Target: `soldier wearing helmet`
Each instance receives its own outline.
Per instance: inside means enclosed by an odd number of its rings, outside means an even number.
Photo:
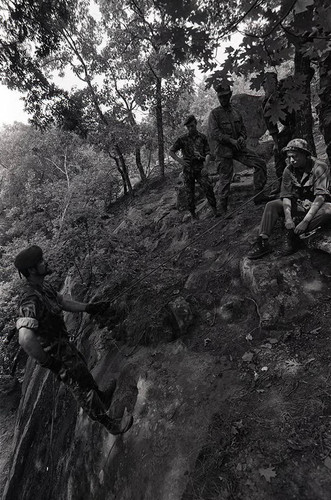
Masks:
[[[231,98],[232,94],[231,87],[226,83],[222,82],[215,85],[215,89],[220,105],[211,111],[208,121],[208,135],[212,151],[217,160],[217,168],[220,178],[220,189],[221,207],[223,214],[227,211],[230,192],[230,186],[233,176],[233,160],[237,160],[248,167],[254,168],[254,179],[255,195],[254,202],[258,204],[263,202],[269,200],[262,192],[267,180],[267,169],[265,161],[254,152],[246,147],[246,141],[247,135],[245,126],[241,115],[238,109],[231,105]]]
[[[38,245],[33,245],[20,252],[15,259],[14,264],[20,275],[24,276],[26,280],[22,287],[19,308],[19,315],[16,323],[16,327],[19,333],[19,343],[29,356],[40,365],[56,374],[58,380],[64,383],[71,389],[79,404],[93,420],[99,421],[111,434],[119,434],[127,431],[132,426],[132,417],[126,415],[121,419],[112,419],[107,413],[116,385],[116,381],[112,379],[106,392],[100,390],[90,372],[82,355],[69,339],[62,311],[79,312],[86,312],[90,314],[99,314],[109,308],[109,303],[102,302],[85,304],[66,298],[60,294],[48,283],[43,280],[52,272],[43,257],[42,249]]]
[[[287,157],[287,165],[283,173],[280,199],[268,202],[265,207],[259,231],[259,236],[248,255],[249,259],[257,259],[271,252],[271,248],[268,241],[275,223],[280,216],[285,218],[285,256],[293,253],[299,248],[300,240],[300,235],[331,223],[331,200],[329,188],[330,178],[329,168],[325,162],[313,157],[307,142],[303,139],[297,138],[290,141],[283,150]]]

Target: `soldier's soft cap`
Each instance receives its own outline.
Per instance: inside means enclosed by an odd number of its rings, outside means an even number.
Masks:
[[[36,245],[32,245],[19,253],[14,260],[14,264],[18,271],[23,271],[30,268],[35,267],[43,258],[43,253],[40,247]]]
[[[215,90],[218,95],[227,95],[232,93],[232,91],[230,85],[226,83],[219,83],[214,86]]]
[[[282,149],[283,152],[294,151],[302,151],[306,153],[307,155],[311,156],[313,153],[310,151],[309,146],[306,140],[299,138],[295,138],[290,141],[285,148]]]
[[[184,122],[184,124],[185,126],[193,122],[197,122],[197,121],[194,115],[192,114],[188,116]]]
[[[263,78],[262,83],[263,84],[267,81],[273,80],[276,81],[278,80],[278,76],[276,72],[267,72],[265,73]]]

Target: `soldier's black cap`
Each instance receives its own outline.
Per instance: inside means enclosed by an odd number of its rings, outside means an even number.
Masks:
[[[231,93],[232,91],[230,85],[226,83],[217,83],[214,87],[214,88],[218,95],[226,95]]]
[[[14,260],[14,264],[18,271],[23,271],[29,268],[34,267],[41,261],[43,257],[43,253],[41,248],[36,245],[32,245],[19,253]]]
[[[263,85],[267,80],[268,80],[272,79],[277,81],[278,77],[277,73],[275,72],[266,72],[264,75],[262,82]]]
[[[195,121],[196,123],[197,121],[194,115],[192,114],[188,116],[184,122],[184,124],[185,126]]]

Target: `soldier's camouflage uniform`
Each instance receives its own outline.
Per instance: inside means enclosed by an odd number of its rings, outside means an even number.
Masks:
[[[207,138],[205,135],[197,131],[194,135],[186,134],[178,138],[170,150],[170,151],[174,153],[181,151],[184,159],[189,164],[183,168],[183,173],[188,209],[193,213],[195,210],[195,181],[197,181],[203,190],[210,205],[213,209],[216,209],[216,201],[214,193],[213,186],[207,171],[203,167],[206,156],[210,154],[210,150]]]
[[[212,149],[212,153],[216,157],[218,172],[220,177],[221,197],[221,202],[226,205],[230,192],[230,186],[233,176],[233,160],[236,160],[248,167],[254,168],[254,185],[256,194],[263,190],[267,179],[267,170],[265,161],[252,150],[245,147],[241,152],[236,150],[228,143],[229,139],[236,139],[241,138],[246,140],[247,136],[246,129],[240,111],[231,105],[226,108],[220,106],[212,110],[209,116],[208,123],[208,135]]]
[[[61,361],[62,366],[58,374],[59,380],[66,384],[72,391],[78,403],[93,420],[97,420],[104,424],[107,419],[106,410],[99,397],[100,392],[97,385],[90,372],[82,355],[69,339],[63,317],[61,302],[55,289],[49,284],[37,285],[28,282],[23,285],[19,309],[19,316],[16,325],[17,329],[25,327],[34,331],[39,342],[46,353]]]

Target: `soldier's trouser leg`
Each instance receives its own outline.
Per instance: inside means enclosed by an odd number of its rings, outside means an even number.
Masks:
[[[270,236],[273,228],[276,222],[280,217],[284,217],[283,204],[282,199],[279,199],[268,202],[265,206],[261,222],[259,234],[264,234]]]
[[[280,217],[284,217],[283,205],[282,200],[278,199],[267,203],[265,207],[261,222],[259,234],[264,234],[270,236],[273,228],[276,222]],[[306,231],[308,232],[313,230],[319,227],[323,227],[330,224],[331,226],[331,203],[324,203],[310,222]],[[303,212],[298,212],[294,210],[292,214],[293,216],[298,215],[304,217],[305,213]]]
[[[203,190],[207,199],[209,203],[212,208],[216,208],[216,200],[213,188],[212,182],[207,172],[203,170],[201,171],[196,172],[196,179],[199,184]]]
[[[221,203],[226,205],[227,203],[230,192],[230,186],[233,176],[233,158],[219,158],[217,165],[217,171],[219,175],[220,183],[220,197]]]
[[[50,354],[62,361],[62,367],[59,373],[59,378],[64,384],[68,386],[75,397],[78,403],[89,416],[92,420],[96,420],[103,424],[111,432],[112,427],[116,429],[112,420],[106,413],[106,409],[100,399],[98,386],[88,368],[82,355],[77,349],[75,345],[64,339],[62,339],[51,346],[43,348]]]
[[[184,169],[183,173],[184,183],[186,193],[187,207],[190,212],[193,213],[195,212],[195,177],[194,172],[190,169]]]
[[[254,168],[254,183],[255,193],[258,193],[263,190],[267,180],[267,169],[265,161],[253,151],[249,149],[235,154],[234,158],[246,166],[250,168]]]
[[[328,202],[323,204],[314,217],[310,222],[308,226],[307,231],[311,231],[315,229],[320,226],[321,227],[323,227],[330,224],[331,226],[331,203],[328,203]]]

